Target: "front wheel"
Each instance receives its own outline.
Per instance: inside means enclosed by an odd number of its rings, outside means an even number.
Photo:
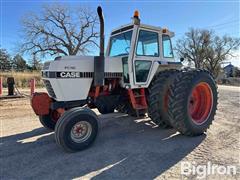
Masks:
[[[178,74],[170,87],[170,92],[168,108],[168,112],[172,126],[174,127],[183,134],[191,136],[199,135],[203,133],[208,129],[212,122],[216,113],[218,96],[217,89],[215,82],[213,78],[209,72],[204,70],[192,70],[188,71],[184,71]]]
[[[63,115],[58,121],[55,128],[55,138],[58,145],[65,151],[70,152],[74,152],[86,149],[87,148],[93,143],[97,135],[98,131],[98,127],[97,116],[94,112],[87,108],[74,108],[65,112]]]

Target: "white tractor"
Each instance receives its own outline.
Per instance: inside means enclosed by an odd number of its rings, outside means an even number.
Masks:
[[[208,71],[199,69],[189,70],[182,69],[182,62],[175,62],[172,48],[171,39],[174,35],[174,33],[165,28],[151,26],[140,23],[139,14],[135,11],[132,23],[120,27],[112,31],[106,52],[104,54],[104,21],[101,6],[97,10],[99,16],[100,24],[100,56],[69,56],[56,58],[54,61],[45,62],[42,72],[42,77],[48,93],[35,93],[32,98],[31,102],[33,110],[39,117],[40,121],[44,127],[55,131],[56,142],[66,151],[71,152],[82,150],[90,146],[94,141],[98,133],[98,116],[90,109],[97,108],[101,114],[112,113],[116,111],[129,114],[130,116],[143,117],[147,114],[156,125],[166,127],[173,127],[181,133],[190,136],[200,135],[208,129],[213,120],[217,107],[217,89],[214,79]]]

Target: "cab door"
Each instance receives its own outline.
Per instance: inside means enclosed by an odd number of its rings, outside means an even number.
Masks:
[[[135,46],[135,51],[133,55],[132,63],[133,71],[133,80],[134,86],[135,88],[146,87],[149,83],[149,79],[151,71],[153,67],[153,64],[159,61],[160,57],[160,45],[159,32],[150,29],[140,28],[138,31]]]

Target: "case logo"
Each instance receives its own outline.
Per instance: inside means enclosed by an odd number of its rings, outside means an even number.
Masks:
[[[82,77],[82,72],[57,72],[57,77],[60,78],[78,78]]]

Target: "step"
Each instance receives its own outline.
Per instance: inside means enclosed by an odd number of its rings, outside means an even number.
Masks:
[[[144,97],[144,95],[134,95],[135,98]]]
[[[146,109],[147,109],[147,106],[142,106],[144,105],[137,104],[135,109],[137,110]]]

